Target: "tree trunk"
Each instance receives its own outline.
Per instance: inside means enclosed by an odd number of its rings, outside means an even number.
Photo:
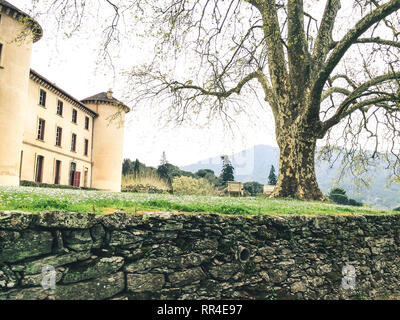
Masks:
[[[280,156],[279,175],[276,187],[270,197],[287,198],[294,198],[299,199],[325,201],[325,197],[319,189],[315,173],[315,159],[316,137],[312,134],[305,134],[302,129],[303,134],[299,134],[299,129],[294,127],[279,133],[278,144],[280,148]]]

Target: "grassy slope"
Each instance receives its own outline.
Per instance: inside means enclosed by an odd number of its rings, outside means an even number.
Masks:
[[[47,189],[23,187],[17,188],[0,186],[0,210],[18,210],[32,212],[37,212],[47,210],[57,210],[75,212],[84,212],[107,213],[117,210],[123,210],[127,212],[148,211],[148,210],[167,211],[196,212],[227,214],[306,214],[312,215],[337,214],[391,214],[395,212],[366,207],[351,207],[315,202],[309,202],[293,200],[269,199],[261,197],[257,198],[228,198],[193,196],[179,196],[148,194],[120,193],[114,193],[94,191]]]

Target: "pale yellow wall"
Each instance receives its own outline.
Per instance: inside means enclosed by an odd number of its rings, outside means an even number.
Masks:
[[[0,148],[0,184],[17,186],[19,183],[19,177],[20,159],[22,147],[22,138],[24,127],[24,119],[27,102],[32,42],[27,40],[23,43],[10,43],[20,34],[22,27],[18,22],[5,14],[1,12],[0,35],[0,41],[3,45],[3,52],[0,64],[0,135],[1,139]]]
[[[120,116],[123,118],[110,122],[109,118],[118,112],[118,108],[110,104],[103,103],[97,104],[92,103],[90,104],[86,104],[91,110],[99,114],[94,123],[93,160],[93,187],[99,189],[117,192],[121,191],[121,183],[123,152],[124,128],[125,112]]]
[[[87,168],[88,172],[87,183],[86,187],[90,187],[91,171],[91,167],[90,163],[74,158],[40,148],[26,144],[24,144],[23,149],[22,174],[21,180],[34,181],[35,177],[35,168],[37,155],[40,155],[44,157],[43,172],[43,183],[54,184],[55,180],[55,166],[56,160],[61,161],[61,176],[60,185],[69,185],[69,177],[70,165],[73,160],[76,164],[77,171],[81,171],[81,176],[80,187],[85,187],[84,182],[84,169]]]
[[[88,187],[90,187],[92,139],[92,131],[93,117],[88,113],[83,111],[73,104],[64,99],[54,92],[31,79],[29,82],[29,94],[28,103],[26,108],[25,127],[23,138],[23,160],[21,180],[33,181],[35,173],[36,155],[40,155],[44,156],[44,163],[45,169],[43,173],[43,183],[54,184],[55,160],[62,160],[61,179],[60,184],[69,184],[69,168],[72,161],[77,163],[77,171],[81,171],[81,186],[84,187],[84,167],[88,168]],[[44,141],[38,140],[38,123],[39,119],[45,119],[45,130]],[[63,130],[61,147],[56,146],[56,128],[60,126]],[[40,89],[46,90],[46,107],[39,105],[39,99]],[[71,151],[71,145],[72,133],[77,134],[76,152]],[[57,108],[58,100],[63,101],[63,116],[57,115]],[[77,124],[72,122],[72,111],[74,109],[78,111]],[[87,156],[84,155],[84,140],[89,139],[89,147]],[[89,130],[85,130],[85,116],[89,117]]]

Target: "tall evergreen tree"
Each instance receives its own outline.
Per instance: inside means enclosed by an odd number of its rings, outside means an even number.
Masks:
[[[135,163],[134,161],[133,169],[133,173],[136,178],[139,174],[140,172],[140,163],[138,159],[136,159]]]
[[[223,185],[227,185],[227,182],[230,181],[234,181],[234,168],[228,156],[224,155],[225,156],[221,156],[222,164],[222,171],[220,177],[223,183]]]
[[[162,154],[162,158],[161,159],[160,164],[157,169],[157,172],[159,176],[163,179],[167,180],[171,185],[172,183],[169,173],[169,164],[166,158],[166,155],[165,150]]]
[[[277,178],[275,173],[275,169],[273,165],[272,164],[268,178],[268,184],[271,185],[276,185],[277,182]]]
[[[122,171],[122,175],[128,175],[130,173],[131,165],[131,160],[129,159],[125,159],[123,160]]]

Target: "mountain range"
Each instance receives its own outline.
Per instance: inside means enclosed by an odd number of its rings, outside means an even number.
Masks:
[[[348,196],[362,202],[379,208],[388,209],[393,209],[400,206],[400,184],[388,184],[391,173],[382,166],[379,166],[369,173],[369,177],[375,182],[367,187],[362,187],[359,189],[355,186],[350,174],[345,174],[345,178],[338,183],[335,183],[339,177],[340,163],[336,163],[331,167],[326,161],[318,161],[316,164],[316,172],[318,183],[323,193],[327,194],[332,187],[340,187],[347,191]],[[235,154],[229,157],[235,169],[235,181],[246,182],[255,181],[263,184],[267,184],[269,174],[272,164],[278,171],[279,157],[279,149],[271,146],[263,145],[259,145]],[[193,172],[193,173],[201,169],[212,169],[218,177],[222,168],[221,156],[202,160],[196,163],[190,165],[179,167],[183,170]]]

